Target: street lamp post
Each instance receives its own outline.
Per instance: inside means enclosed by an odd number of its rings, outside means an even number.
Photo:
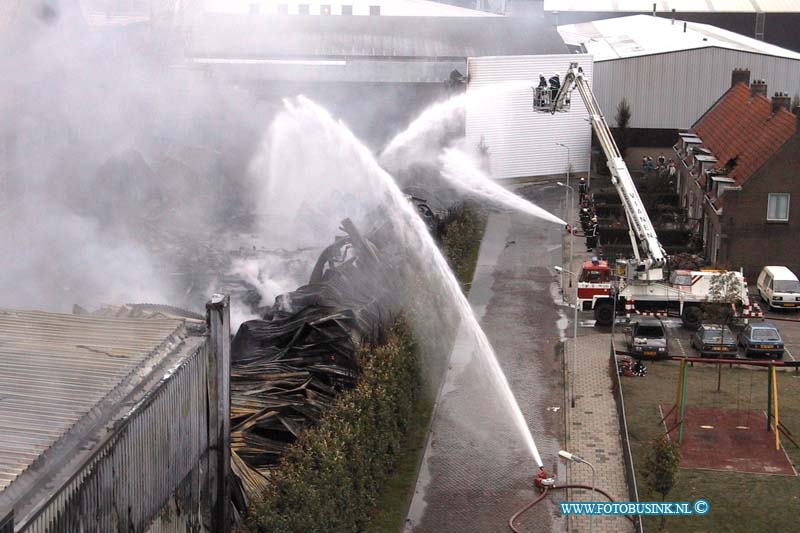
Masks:
[[[557,182],[558,185],[567,189],[568,189],[567,195],[570,197],[570,211],[572,214],[574,207],[574,198],[575,194],[574,188],[567,184],[561,182]],[[569,268],[573,268],[573,256],[574,232],[574,228],[568,218],[567,220],[568,224],[570,224],[570,235],[571,233],[570,242],[570,259]],[[572,277],[570,277],[570,285],[568,286],[572,287]]]
[[[562,143],[556,142],[555,145],[560,146],[566,148],[568,155],[568,164],[566,174],[566,184],[569,188],[570,178],[570,172],[571,162],[570,147]],[[566,222],[571,223],[570,219],[568,217]],[[574,214],[572,213],[568,216],[572,217]]]
[[[586,180],[587,190],[591,189],[590,188],[591,181],[591,175],[590,177],[591,172],[592,156],[592,147],[590,142],[590,155],[589,166],[587,172],[587,176]],[[590,125],[590,130],[591,128],[591,116],[589,117],[584,117],[584,120],[588,122]]]
[[[575,379],[577,368],[577,335],[578,313],[578,285],[576,281],[575,288],[575,297],[573,323],[573,345],[572,362],[570,375],[571,383],[571,407],[574,408],[576,403],[575,392]],[[566,272],[571,276],[575,275],[571,272],[555,265],[554,269],[557,271]]]
[[[591,483],[592,491],[592,501],[596,501],[596,495],[595,486],[596,476],[595,469],[592,463],[576,455],[564,450],[559,450],[558,455],[568,461],[582,463],[588,465],[592,472],[592,479]],[[590,533],[593,531],[593,513],[590,517],[589,529]]]

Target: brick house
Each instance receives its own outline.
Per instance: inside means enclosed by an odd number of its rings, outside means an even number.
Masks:
[[[777,92],[772,99],[767,97],[767,85],[762,79],[749,84],[750,71],[735,70],[732,76],[732,86],[688,131],[680,133],[674,149],[680,161],[677,188],[684,208],[698,238],[702,239],[704,254],[708,262],[732,269],[743,268],[746,276],[753,280],[764,264],[785,265],[800,275],[800,130],[799,109],[790,110],[791,96]]]

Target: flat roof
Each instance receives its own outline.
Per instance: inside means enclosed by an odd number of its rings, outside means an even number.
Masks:
[[[710,25],[676,20],[674,25],[670,19],[645,15],[634,15],[622,17],[597,20],[589,22],[558,26],[558,32],[568,46],[582,46],[589,53],[593,54],[595,62],[714,47],[778,57],[800,61],[800,54],[774,45]],[[682,28],[686,24],[686,33]]]
[[[482,56],[548,54],[561,54],[569,52],[555,27],[542,19],[533,20],[502,17],[468,17],[298,16],[274,15],[252,16],[237,14],[203,12],[191,21],[192,38],[188,52],[189,58],[223,58],[240,63],[244,60],[291,60],[298,66],[305,60],[344,61],[348,64],[365,59],[392,60],[415,62],[423,58],[439,61]],[[331,64],[328,69],[341,68]]]
[[[544,11],[610,12],[651,12],[654,4],[659,13],[670,12],[674,8],[676,12],[709,13],[754,13],[758,12],[773,13],[787,13],[800,12],[800,1],[794,0],[663,0],[659,1],[645,0],[544,0]]]
[[[161,357],[178,349],[187,335],[183,320],[165,318],[135,319],[0,309],[0,436],[0,504],[4,492],[51,449],[65,441],[83,441],[117,402],[124,389],[129,393],[134,383],[140,383]]]
[[[375,6],[380,8],[380,16],[470,17],[496,17],[502,15],[426,0],[354,0],[336,1],[324,0],[320,2],[313,2],[306,0],[297,1],[279,0],[204,0],[202,10],[208,12],[248,14],[255,16],[262,14],[278,14],[280,5],[286,6],[289,14],[298,14],[300,5],[308,6],[309,16],[342,16],[342,5],[349,5],[352,9],[352,16],[370,16],[370,8]],[[329,15],[321,15],[321,6],[327,6],[330,10]],[[251,13],[252,9],[257,9],[257,13]]]

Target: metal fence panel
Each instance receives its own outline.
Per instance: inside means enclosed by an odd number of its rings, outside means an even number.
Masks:
[[[631,501],[639,502],[639,497],[631,449],[624,403],[623,393],[619,374],[617,364],[615,343],[612,337],[610,345],[610,370],[613,376],[612,379],[614,391],[614,396],[620,427],[621,440],[623,445],[623,455],[625,466],[626,478],[629,489],[629,497]],[[633,517],[636,531],[641,533],[645,532],[639,515]]]

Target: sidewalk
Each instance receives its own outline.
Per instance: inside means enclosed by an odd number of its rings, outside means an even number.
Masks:
[[[577,373],[575,377],[575,408],[570,408],[570,390],[566,387],[567,409],[567,430],[566,449],[592,463],[596,470],[596,486],[607,492],[617,501],[630,501],[629,492],[626,480],[619,421],[612,389],[612,379],[609,369],[609,350],[610,336],[606,334],[591,333],[577,338]],[[623,516],[594,516],[594,532],[614,532],[633,531],[633,524]],[[568,484],[592,485],[591,470],[586,464],[568,463]],[[606,501],[605,497],[599,494],[592,500],[591,490],[571,489],[566,497],[568,501]],[[570,518],[569,527],[571,531],[589,531],[589,516]],[[570,337],[565,343],[566,378],[570,377],[574,342]]]

